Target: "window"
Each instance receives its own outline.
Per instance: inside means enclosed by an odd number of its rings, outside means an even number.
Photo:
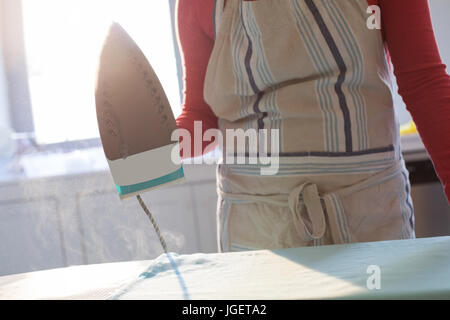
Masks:
[[[173,1],[149,0],[97,0],[93,1],[81,0],[22,0],[24,37],[31,105],[36,141],[40,144],[47,144],[95,138],[99,136],[96,117],[94,93],[95,89],[95,77],[100,50],[108,27],[112,21],[117,21],[127,30],[148,58],[160,79],[176,116],[180,113],[180,93],[175,46],[171,17]]]

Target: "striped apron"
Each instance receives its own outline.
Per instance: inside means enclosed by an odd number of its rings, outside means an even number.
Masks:
[[[407,171],[401,154],[397,119],[393,105],[391,77],[380,30],[367,28],[368,8],[367,0],[260,0],[256,1],[228,0],[224,6],[224,0],[216,0],[214,13],[215,43],[207,69],[204,90],[205,99],[219,119],[219,129],[255,129],[278,130],[279,134],[279,169],[277,175],[265,176],[260,174],[261,165],[220,163],[217,169],[218,208],[217,213],[219,251],[231,251],[279,248],[414,238],[414,217]]]

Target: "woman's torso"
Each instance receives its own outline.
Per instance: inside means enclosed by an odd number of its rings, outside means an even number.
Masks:
[[[279,163],[275,174],[268,176],[261,175],[262,164],[221,163],[217,170],[219,199],[218,213],[220,246],[222,250],[238,250],[253,248],[274,248],[407,238],[414,237],[414,221],[407,174],[400,152],[398,132],[391,91],[390,73],[380,30],[367,28],[368,4],[365,0],[285,0],[229,1],[222,12],[223,0],[217,0],[215,8],[215,43],[208,65],[204,89],[204,98],[219,119],[219,127],[226,137],[226,129],[267,129],[269,138],[272,131],[279,132]]]
[[[344,154],[392,151],[398,143],[398,135],[391,91],[390,73],[385,53],[381,30],[367,28],[368,4],[365,0],[335,1],[289,0],[229,1],[222,12],[223,0],[216,1],[215,27],[215,45],[210,59],[205,81],[204,94],[205,99],[219,119],[219,129],[239,128],[267,129],[270,137],[270,130],[279,129],[280,156],[307,152]]]

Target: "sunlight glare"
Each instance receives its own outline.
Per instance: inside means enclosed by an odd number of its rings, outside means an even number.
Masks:
[[[161,81],[176,116],[180,114],[180,97],[169,7],[169,1],[151,0],[23,0],[24,27],[27,63],[36,137],[39,143],[51,143],[92,138],[99,136],[95,111],[95,76],[100,51],[107,29],[113,20],[119,22],[130,34],[150,61]]]

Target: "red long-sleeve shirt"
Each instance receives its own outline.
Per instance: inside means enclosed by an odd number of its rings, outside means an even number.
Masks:
[[[385,42],[392,62],[400,93],[416,125],[423,142],[431,158],[437,173],[444,187],[447,198],[450,200],[450,78],[446,71],[446,67],[442,62],[435,39],[427,0],[368,0],[368,5],[379,5],[382,13],[382,29]],[[202,120],[202,127],[204,131],[211,128],[217,128],[217,118],[203,97],[204,80],[209,59],[214,45],[213,14],[214,0],[178,0],[177,19],[178,35],[182,53],[184,72],[184,100],[181,114],[177,119],[177,127],[188,129],[193,136],[193,122]],[[210,143],[205,142],[203,148]]]

